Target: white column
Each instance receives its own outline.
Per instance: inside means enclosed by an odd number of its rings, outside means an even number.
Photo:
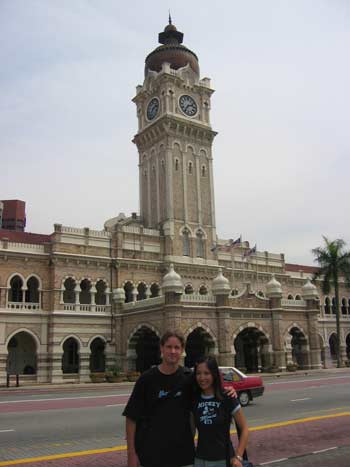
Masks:
[[[160,171],[159,166],[160,162],[158,157],[155,163],[156,177],[156,187],[157,205],[157,223],[161,222],[160,221],[160,201],[159,182],[160,184],[159,175]]]
[[[153,226],[151,224],[151,164],[150,159],[148,159],[147,166],[147,216],[148,220],[147,225],[149,227]]]
[[[172,150],[169,146],[166,151],[166,176],[167,180],[166,187],[166,218],[173,220],[174,218],[173,192],[173,167],[172,154]]]
[[[200,158],[198,154],[194,154],[196,167],[196,179],[197,197],[198,217],[197,221],[201,226],[202,224],[202,216],[201,197],[201,191],[200,187],[201,173],[200,162]]]
[[[215,209],[214,189],[213,182],[213,174],[212,157],[208,158],[208,174],[210,187],[211,201],[211,214],[212,220],[211,218],[212,224],[213,239],[215,242],[216,234],[216,230]]]
[[[188,218],[187,197],[187,168],[188,170],[187,163],[187,156],[186,158],[187,153],[186,152],[182,152],[182,161],[183,175],[182,173],[183,179],[183,195],[184,215],[184,220],[186,224],[188,222]]]

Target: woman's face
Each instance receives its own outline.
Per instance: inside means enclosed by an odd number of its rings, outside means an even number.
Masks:
[[[213,384],[213,377],[206,363],[201,363],[197,365],[196,370],[196,379],[197,383],[203,392],[204,391],[212,388]]]

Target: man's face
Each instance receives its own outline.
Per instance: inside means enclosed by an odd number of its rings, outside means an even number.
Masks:
[[[174,365],[179,364],[179,363],[183,350],[181,343],[178,338],[174,337],[170,337],[165,343],[164,345],[160,347],[163,361],[163,363],[170,365]]]

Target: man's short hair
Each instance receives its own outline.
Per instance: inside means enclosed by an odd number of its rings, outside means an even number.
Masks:
[[[173,337],[177,338],[180,342],[181,343],[181,347],[184,348],[185,346],[185,339],[183,335],[180,331],[174,330],[167,330],[162,336],[160,340],[160,345],[163,346],[164,346],[168,339],[172,338]]]

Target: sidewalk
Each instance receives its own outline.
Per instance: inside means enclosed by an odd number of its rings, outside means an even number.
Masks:
[[[85,390],[106,389],[124,388],[128,390],[134,386],[134,383],[130,382],[114,383],[93,383],[89,382],[85,383],[61,383],[57,384],[41,383],[34,383],[25,384],[20,382],[20,386],[18,388],[13,385],[8,388],[4,385],[0,386],[0,394],[9,391],[13,392],[27,390],[33,390],[33,389],[41,391],[54,390],[58,389],[64,391]],[[345,367],[343,368],[332,368],[316,370],[298,370],[294,372],[262,373],[249,373],[248,376],[260,376],[267,382],[281,378],[301,376],[309,377],[322,376],[328,375],[332,376],[340,374],[350,375],[350,367]]]

